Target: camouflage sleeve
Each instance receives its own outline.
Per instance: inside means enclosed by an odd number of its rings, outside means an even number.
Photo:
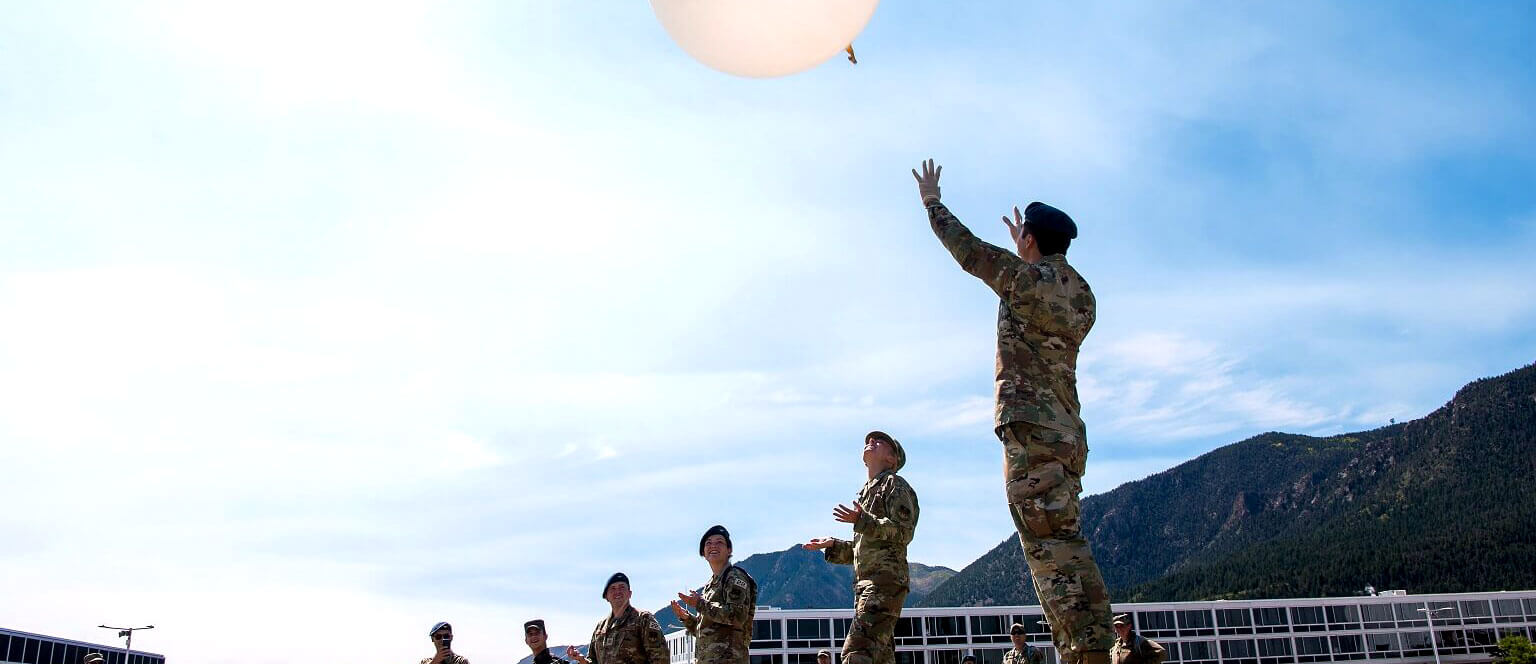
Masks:
[[[853,548],[851,542],[839,539],[833,538],[831,546],[824,550],[824,557],[827,562],[834,564],[851,565],[853,562]]]
[[[602,624],[602,620],[595,628],[589,639],[586,655],[589,664],[598,664],[597,648],[595,647],[598,642],[598,632]]]
[[[695,635],[700,621],[700,617],[684,611],[681,621],[686,631],[689,635]]]
[[[916,494],[909,484],[896,476],[892,481],[886,484],[879,493],[872,497],[871,501],[884,501],[886,517],[876,517],[866,508],[854,525],[855,532],[865,536],[888,541],[903,542],[910,542],[914,534],[919,512]]]
[[[1161,664],[1165,659],[1167,654],[1165,648],[1156,642],[1150,639],[1142,638],[1141,640],[1144,645],[1143,661],[1147,664]]]
[[[1037,648],[1031,648],[1028,657],[1029,664],[1043,664],[1043,655],[1041,649]]]
[[[642,627],[643,646],[646,653],[647,664],[670,664],[670,653],[659,623],[653,614],[644,613],[642,618],[646,621]]]
[[[1023,270],[1028,264],[1014,253],[981,240],[970,231],[941,203],[934,203],[927,207],[931,226],[934,232],[962,269],[985,282],[999,297],[1006,298]]]
[[[726,577],[722,586],[723,601],[701,602],[698,608],[701,619],[706,617],[716,623],[726,624],[742,629],[750,629],[750,623],[754,608],[754,600],[746,573],[739,568],[731,567],[726,572]]]

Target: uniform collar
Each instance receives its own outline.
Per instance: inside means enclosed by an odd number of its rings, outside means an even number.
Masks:
[[[616,619],[611,613],[607,620],[607,624],[611,627],[622,624],[629,621],[632,617],[638,614],[638,612],[631,603]]]

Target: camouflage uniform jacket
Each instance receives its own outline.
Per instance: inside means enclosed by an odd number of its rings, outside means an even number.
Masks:
[[[1003,664],[1042,664],[1043,660],[1042,652],[1038,649],[1026,644],[1024,650],[1010,649],[1004,655],[1003,660]]]
[[[1095,299],[1087,283],[1061,254],[1046,256],[1038,263],[1030,264],[1012,252],[980,240],[956,219],[942,203],[934,202],[927,207],[933,231],[964,270],[985,282],[1000,298],[997,342],[995,427],[1022,421],[1086,438],[1076,386],[1076,365],[1080,346],[1095,322]]]
[[[533,664],[570,664],[569,660],[554,656],[547,647],[533,657]]]
[[[456,654],[450,654],[442,659],[440,664],[470,664],[468,659]],[[432,657],[422,658],[420,664],[430,664],[434,658]]]
[[[596,625],[590,641],[588,658],[592,664],[669,664],[670,653],[658,621],[650,612],[640,611],[629,605],[618,618],[609,616]]]
[[[893,471],[887,470],[870,479],[862,488],[856,500],[864,512],[853,526],[854,534],[852,542],[834,538],[832,546],[824,550],[825,560],[835,564],[853,564],[856,581],[870,581],[883,585],[891,584],[904,588],[909,587],[909,568],[907,558],[907,546],[913,538],[919,515],[918,499],[912,487]]]
[[[749,653],[756,598],[756,583],[745,570],[735,565],[729,565],[718,575],[713,576],[700,593],[697,616],[686,614],[682,621],[688,634],[696,637],[695,653],[698,664],[715,664],[710,660],[746,661]]]
[[[1129,636],[1129,642],[1117,638],[1110,650],[1110,660],[1112,664],[1161,664],[1166,656],[1166,649],[1156,642],[1132,632]]]

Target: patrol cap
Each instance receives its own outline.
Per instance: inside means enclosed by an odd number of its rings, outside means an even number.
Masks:
[[[452,630],[451,625],[447,622],[437,622],[429,631],[429,637],[434,636],[439,630],[446,629]]]
[[[525,634],[532,629],[536,628],[541,632],[546,632],[544,620],[535,618],[524,623]]]
[[[727,547],[734,548],[728,530],[722,525],[714,525],[706,531],[699,541],[699,555],[704,556],[704,546],[707,539],[713,535],[721,535],[725,540]]]
[[[86,655],[83,660],[85,664],[91,664],[94,662],[105,662],[104,656],[100,653],[93,652]]]
[[[1112,624],[1117,624],[1132,625],[1132,620],[1130,614],[1119,614],[1114,616]]]
[[[881,431],[876,430],[868,433],[864,440],[867,442],[872,439],[882,440],[890,444],[895,452],[897,459],[896,465],[893,470],[898,471],[904,466],[907,460],[906,454],[901,444],[888,434]]]
[[[1075,223],[1066,213],[1052,206],[1037,201],[1029,203],[1024,212],[1025,223],[1033,228],[1061,234],[1070,239],[1076,239],[1078,232]]]
[[[607,590],[615,583],[622,582],[629,586],[629,578],[622,572],[616,572],[609,577],[603,588],[602,597],[606,597]]]
[[[1009,635],[1016,634],[1027,634],[1028,632],[1027,628],[1021,623],[1015,622],[1010,627]]]
[[[976,658],[974,655],[968,654],[963,656],[961,662],[975,662]]]
[[[817,652],[816,656],[819,658],[825,656],[830,658],[831,654],[829,650],[825,649],[822,649]]]

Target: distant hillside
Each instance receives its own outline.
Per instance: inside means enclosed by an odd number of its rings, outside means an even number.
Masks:
[[[1476,381],[1461,389],[1450,402],[1422,419],[1369,431],[1323,438],[1271,432],[1212,451],[1177,467],[1084,500],[1082,521],[1116,601],[1159,601],[1259,597],[1337,596],[1358,593],[1366,584],[1424,592],[1536,588],[1536,460],[1536,364],[1499,377]],[[1010,537],[925,597],[924,607],[1036,603],[1016,537]]]
[[[852,608],[852,566],[828,564],[821,553],[804,550],[797,544],[783,551],[755,554],[738,563],[751,574],[758,584],[758,605],[769,605],[782,608]],[[912,588],[906,601],[907,606],[913,606],[931,591],[956,574],[954,569],[909,562]],[[681,627],[668,606],[654,612],[666,632]],[[700,560],[701,577],[708,577],[708,566]]]

